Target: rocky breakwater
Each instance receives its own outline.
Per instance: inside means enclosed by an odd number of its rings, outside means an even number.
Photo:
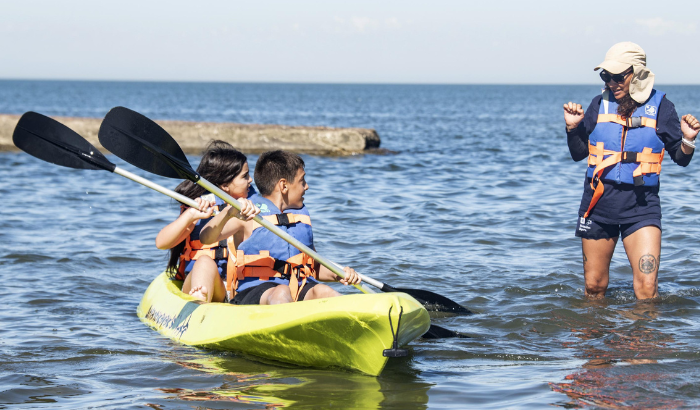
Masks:
[[[175,138],[185,152],[191,154],[200,154],[211,139],[219,139],[230,143],[235,147],[245,153],[259,153],[270,150],[281,149],[301,153],[320,155],[350,155],[378,149],[380,145],[380,139],[375,130],[362,128],[340,128],[270,125],[177,121],[164,120],[156,122]],[[102,119],[86,118],[54,117],[59,121],[75,131],[99,149],[105,151],[98,141],[98,131]],[[0,115],[0,150],[17,150],[12,141],[12,135],[20,115]]]

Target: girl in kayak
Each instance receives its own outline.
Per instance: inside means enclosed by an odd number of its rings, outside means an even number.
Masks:
[[[235,220],[236,211],[229,207],[216,216],[202,229],[200,237],[203,243],[215,243],[232,235],[241,235],[242,241],[238,243],[235,261],[236,274],[232,278],[232,289],[237,292],[231,303],[238,304],[273,304],[340,296],[338,292],[318,281],[339,281],[346,285],[360,283],[359,275],[349,267],[344,268],[346,278],[342,279],[334,273],[254,221]],[[270,151],[261,155],[256,164],[255,181],[260,193],[251,196],[250,200],[261,210],[260,216],[272,223],[308,247],[314,249],[310,215],[304,206],[304,195],[309,187],[305,179],[304,162],[298,155],[283,151]]]
[[[630,42],[623,42],[615,45],[608,51],[603,62],[596,67],[605,85],[602,95],[596,96],[584,114],[582,105],[571,102],[563,105],[568,145],[573,161],[579,161],[588,157],[588,167],[575,235],[582,239],[583,263],[586,295],[595,298],[604,297],[609,281],[609,265],[620,235],[632,269],[635,295],[639,299],[658,297],[658,273],[661,243],[661,213],[659,195],[659,175],[664,152],[668,152],[672,160],[679,165],[687,166],[692,158],[700,124],[694,116],[687,114],[679,121],[675,108],[662,91],[654,89],[654,75],[646,66],[646,56],[640,46]]]
[[[183,205],[179,217],[160,231],[156,238],[156,246],[160,249],[170,249],[168,270],[175,273],[175,279],[184,280],[182,291],[191,295],[205,302],[221,302],[225,300],[226,293],[222,277],[225,277],[228,252],[225,242],[211,246],[202,246],[199,240],[199,232],[212,216],[214,211],[224,207],[225,203],[212,195],[203,195],[208,191],[188,180],[178,185],[175,191],[194,200],[200,205],[199,209],[190,208]],[[230,212],[233,217],[243,220],[250,220],[260,212],[247,197],[251,188],[251,179],[246,157],[227,143],[222,141],[212,141],[207,147],[197,170],[202,177],[218,186],[242,204],[241,212],[234,210]]]

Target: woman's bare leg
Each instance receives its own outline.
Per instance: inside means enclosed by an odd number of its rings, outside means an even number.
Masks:
[[[646,299],[658,297],[658,271],[660,259],[661,239],[661,230],[655,226],[645,226],[626,237],[623,242],[633,272],[635,296],[639,299]]]
[[[613,239],[600,239],[596,240],[590,239],[582,239],[583,264],[585,284],[585,295],[592,298],[604,298],[609,282],[609,268],[617,241],[617,237]]]

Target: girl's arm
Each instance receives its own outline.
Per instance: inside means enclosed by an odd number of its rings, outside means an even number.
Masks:
[[[211,217],[213,210],[213,204],[200,198],[194,199],[198,204],[200,209],[206,209],[205,213],[196,208],[189,208],[182,213],[177,219],[162,229],[158,234],[156,238],[156,246],[160,249],[165,250],[170,249],[186,239],[193,229],[197,220]]]
[[[241,210],[240,212],[231,206],[227,206],[224,210],[217,215],[203,227],[200,233],[200,241],[204,244],[210,244],[218,242],[231,236],[244,229],[246,222],[250,221],[261,211],[250,200],[243,198],[237,199],[241,204]]]

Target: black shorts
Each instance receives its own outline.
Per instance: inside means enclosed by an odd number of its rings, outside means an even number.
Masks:
[[[238,305],[253,305],[260,304],[260,299],[264,292],[281,284],[280,283],[270,282],[266,282],[246,289],[237,294],[230,303]],[[298,300],[303,301],[309,290],[319,283],[308,279],[305,285],[300,292]]]
[[[594,221],[589,218],[579,217],[576,229],[575,236],[585,239],[594,239],[592,240],[617,238],[621,235],[623,240],[628,236],[643,227],[650,226],[656,226],[661,230],[661,219],[648,219],[634,223],[624,224],[607,224]]]

